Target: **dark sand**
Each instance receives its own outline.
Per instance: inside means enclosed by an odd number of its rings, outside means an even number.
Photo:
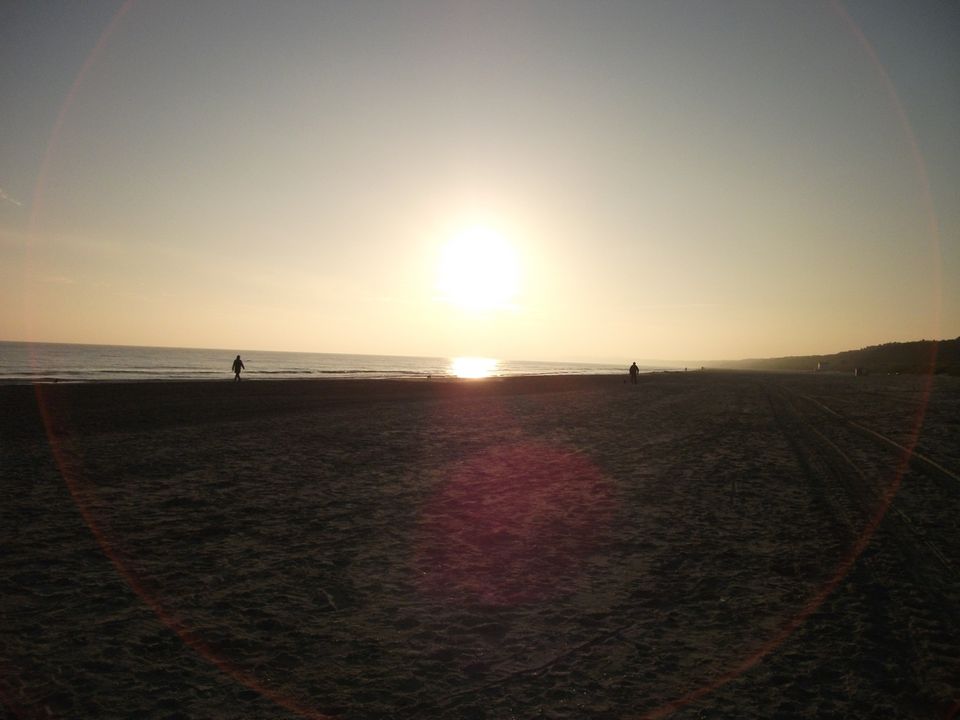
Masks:
[[[927,403],[926,378],[706,373],[644,375],[635,387],[616,377],[523,379],[476,382],[308,382],[174,383],[0,388],[0,694],[6,717],[121,718],[638,718],[944,718],[956,715],[960,693],[960,380],[936,377]],[[907,464],[896,444],[913,446],[923,459]]]

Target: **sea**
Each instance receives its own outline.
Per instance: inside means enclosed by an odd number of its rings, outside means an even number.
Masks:
[[[362,378],[386,379],[415,378],[472,378],[549,375],[626,374],[626,364],[524,361],[477,357],[446,358],[262,351],[12,342],[0,341],[0,384],[79,382],[167,381],[233,379],[231,366],[238,351],[246,368],[241,377],[247,379]],[[647,372],[669,369],[649,366],[640,369]]]

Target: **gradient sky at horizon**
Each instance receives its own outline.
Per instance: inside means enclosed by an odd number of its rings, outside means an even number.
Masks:
[[[826,353],[885,342],[960,336],[960,4],[949,2],[566,2],[131,2],[99,48],[96,43],[124,5],[115,1],[7,3],[0,17],[0,339],[434,356],[477,355],[517,359],[706,360]],[[438,298],[436,274],[445,245],[459,233],[477,225],[498,231],[519,258],[518,293],[509,307],[483,312],[463,310]]]

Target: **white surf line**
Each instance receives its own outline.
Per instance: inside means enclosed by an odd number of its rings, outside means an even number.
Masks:
[[[874,431],[848,418],[808,395],[799,395],[803,398],[814,404],[823,410],[844,422],[905,453],[912,461],[917,460],[939,473],[948,477],[960,484],[960,476],[931,459],[916,451],[907,448],[888,437]]]

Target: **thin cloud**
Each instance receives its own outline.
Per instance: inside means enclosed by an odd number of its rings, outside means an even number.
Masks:
[[[34,278],[35,281],[41,283],[55,285],[74,285],[78,282],[75,278],[63,275],[41,275]]]
[[[13,204],[19,207],[22,207],[22,203],[14,198],[10,196],[0,187],[0,199],[4,200]]]
[[[636,306],[639,309],[675,309],[698,308],[720,307],[722,303],[711,303],[705,302],[703,303],[676,303],[654,304],[648,304]]]

